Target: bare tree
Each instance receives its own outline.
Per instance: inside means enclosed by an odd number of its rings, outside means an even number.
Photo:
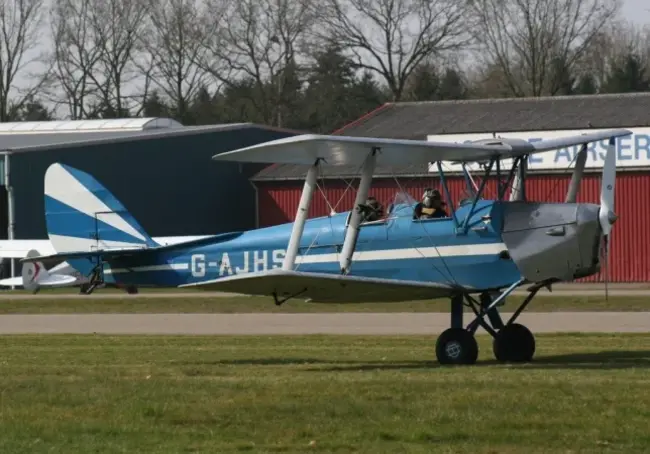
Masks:
[[[206,60],[206,34],[203,29],[202,11],[195,0],[164,0],[151,2],[149,10],[147,28],[142,37],[142,44],[150,57],[153,69],[152,81],[171,102],[171,106],[179,120],[185,118],[191,101],[206,80],[207,72],[199,63]]]
[[[35,73],[36,64],[43,64],[43,50],[39,48],[40,38],[38,34],[44,15],[42,0],[0,0],[0,121],[9,121],[14,113],[21,109],[36,93],[46,81],[49,73],[49,65],[44,72]]]
[[[317,39],[337,43],[351,51],[359,68],[372,71],[385,80],[392,94],[394,101],[399,101],[402,97],[407,79],[421,62],[445,56],[466,46],[470,38],[467,31],[469,25],[464,14],[467,8],[467,2],[455,0],[324,0],[314,6],[319,13],[319,24],[316,35]]]
[[[102,56],[102,47],[97,45],[91,21],[92,0],[53,0],[50,23],[52,28],[53,52],[53,92],[50,100],[58,104],[63,104],[67,105],[70,118],[74,120],[87,117],[89,113],[89,104],[97,90],[91,78],[95,72],[99,71],[98,64]]]
[[[637,55],[641,63],[646,66],[650,66],[650,25],[639,25],[630,21],[621,20],[614,22],[605,30],[607,45],[602,51],[601,55],[610,65],[624,59],[631,54]]]
[[[234,86],[238,79],[245,78],[253,81],[254,87],[250,99],[266,123],[281,126],[283,122],[283,113],[287,95],[296,92],[296,86],[288,86],[294,82],[299,61],[300,48],[313,21],[313,10],[310,4],[311,0],[239,0],[231,4],[221,15],[222,21],[219,26],[219,32],[211,37],[208,55],[204,67],[219,80],[226,85]],[[223,2],[216,0],[216,8],[223,8]],[[214,12],[210,17],[218,17]]]
[[[96,108],[101,111],[101,115],[107,117],[119,117],[128,116],[134,100],[141,101],[142,93],[137,93],[135,89],[128,90],[129,86],[134,86],[137,78],[142,77],[142,73],[136,64],[137,54],[142,51],[140,37],[145,27],[148,8],[148,2],[144,0],[93,0],[92,19],[94,41],[101,51],[97,69],[90,74],[99,96]]]
[[[620,6],[619,0],[473,0],[473,16],[476,20],[476,36],[480,44],[480,56],[487,65],[499,67],[513,96],[539,96],[547,94],[555,94],[560,88],[561,82],[553,75],[554,68],[560,67],[565,71],[573,69],[606,22],[617,14]]]

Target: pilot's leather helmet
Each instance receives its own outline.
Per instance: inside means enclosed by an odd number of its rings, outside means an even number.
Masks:
[[[424,191],[423,198],[423,199],[426,203],[428,198],[432,201],[437,201],[442,203],[443,205],[446,202],[442,201],[442,197],[440,191],[436,189],[428,188]]]

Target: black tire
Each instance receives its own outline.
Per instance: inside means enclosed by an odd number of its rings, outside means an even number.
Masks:
[[[126,289],[127,294],[138,294],[138,289],[136,286],[130,285],[131,286],[127,286]]]
[[[444,331],[439,337],[436,343],[436,354],[439,364],[467,365],[475,364],[478,357],[478,345],[474,336],[469,332],[461,328],[451,328]]]
[[[496,360],[504,362],[514,362],[518,363],[525,362],[530,362],[533,358],[536,346],[534,336],[528,328],[521,324],[513,323],[502,328],[497,335],[493,342],[493,349]]]

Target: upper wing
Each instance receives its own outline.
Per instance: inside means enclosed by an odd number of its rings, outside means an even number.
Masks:
[[[323,160],[325,165],[361,165],[372,148],[380,148],[376,164],[397,165],[407,162],[411,164],[426,164],[437,161],[446,161],[467,162],[484,161],[494,158],[505,159],[548,151],[633,134],[627,129],[613,129],[555,139],[550,139],[532,143],[523,139],[501,138],[475,143],[453,143],[426,141],[319,135],[306,134],[272,141],[212,156],[214,160],[264,163],[305,164],[312,165],[319,159]]]
[[[253,295],[285,297],[294,297],[302,299],[310,299],[315,302],[393,302],[430,299],[450,296],[459,289],[443,284],[348,276],[320,273],[312,273],[275,269],[264,272],[237,275],[198,283],[181,285],[180,287],[196,287],[206,290]]]

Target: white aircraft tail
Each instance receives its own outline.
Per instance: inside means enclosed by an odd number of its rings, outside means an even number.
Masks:
[[[23,287],[24,289],[33,293],[37,293],[42,287],[63,287],[77,285],[85,282],[87,280],[70,274],[75,271],[65,262],[60,264],[48,271],[43,262],[37,261],[35,262],[26,262],[22,264],[22,276],[0,280],[0,286],[15,287]],[[38,257],[40,254],[38,250],[33,249],[27,252],[26,257]]]
[[[24,263],[22,267],[22,285],[24,289],[36,293],[40,288],[40,283],[49,280],[50,275],[43,262],[38,262]],[[35,257],[40,255],[37,250],[31,250],[27,253],[27,257]]]

